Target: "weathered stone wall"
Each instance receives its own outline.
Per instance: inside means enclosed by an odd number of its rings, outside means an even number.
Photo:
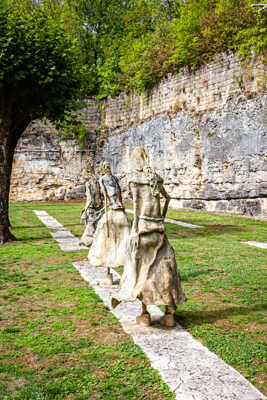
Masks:
[[[176,75],[170,75],[159,83],[153,87],[153,89],[145,94],[137,95],[136,93],[124,94],[114,98],[110,97],[101,105],[101,128],[113,135],[126,130],[132,125],[136,125],[158,114],[167,113],[171,114],[183,111],[191,112],[194,116],[199,116],[205,113],[221,109],[227,102],[233,98],[238,97],[242,94],[246,98],[250,98],[263,92],[263,88],[266,77],[265,66],[261,59],[253,57],[245,62],[241,62],[239,58],[232,54],[228,55],[222,54],[212,62],[193,72],[188,71],[185,67]]]
[[[267,213],[267,137],[264,131],[264,102],[262,98],[253,99],[242,102],[238,99],[227,102],[223,109],[203,114],[200,119],[187,112],[182,111],[172,116],[162,114],[135,127],[122,134],[113,136],[107,141],[102,150],[103,157],[111,160],[113,169],[116,174],[126,179],[131,150],[137,145],[142,145],[147,149],[154,167],[164,177],[167,190],[173,199],[172,206],[181,207],[192,207],[197,209],[239,212],[255,215]]]
[[[144,146],[150,155],[153,165],[165,178],[166,188],[172,197],[172,205],[178,207],[191,207],[200,209],[237,212],[255,215],[267,215],[267,144],[264,85],[264,65],[258,58],[242,64],[236,56],[223,54],[213,62],[193,73],[183,70],[178,74],[163,80],[145,95],[123,94],[115,98],[109,98],[97,105],[95,101],[89,105],[85,114],[91,139],[89,147],[82,152],[78,150],[73,141],[69,140],[57,144],[55,136],[44,134],[40,136],[31,133],[23,137],[19,145],[13,172],[12,200],[31,200],[35,195],[58,198],[59,188],[63,187],[68,198],[77,192],[73,187],[89,157],[93,156],[97,160],[104,158],[112,162],[113,171],[120,176],[124,190],[129,166],[129,156],[132,148],[138,145]],[[26,171],[26,181],[18,179],[22,171]],[[40,153],[41,147],[48,152]],[[31,181],[31,176],[35,177],[33,185]],[[82,194],[82,188],[77,191]]]
[[[89,162],[94,158],[96,137],[96,129],[99,124],[98,113],[98,103],[93,99],[88,100],[88,107],[83,114],[84,121],[90,131],[88,145],[82,149],[78,146],[73,138],[66,138],[59,141],[57,133],[54,127],[47,121],[35,121],[30,125],[17,145],[13,166],[11,182],[10,201],[16,201],[51,200],[55,199],[60,200],[66,200],[80,198],[84,198],[85,194],[85,189],[83,184],[81,184],[81,174]]]

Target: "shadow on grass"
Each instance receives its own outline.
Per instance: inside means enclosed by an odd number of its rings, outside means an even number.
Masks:
[[[33,226],[18,226],[12,227],[12,230],[23,229],[51,229],[44,226],[36,225]],[[66,224],[65,223],[64,228],[70,226],[84,226],[81,224],[77,223],[74,223],[70,224]]]
[[[188,237],[219,236],[227,234],[236,233],[241,233],[250,232],[250,230],[248,229],[240,228],[234,225],[215,225],[203,227],[207,229],[208,230],[199,229],[195,229],[193,230],[189,228],[186,228],[189,230],[177,230],[177,229],[176,225],[175,227],[170,224],[167,224],[166,229],[168,237],[171,239],[179,238]]]
[[[44,241],[45,241],[50,238],[52,243],[52,239],[53,239],[51,235],[47,235],[49,236],[42,236],[26,237],[28,238],[22,237],[16,238],[16,240],[13,240],[6,243],[5,244],[4,246],[13,245],[19,245],[24,243],[28,245],[33,244],[31,245],[36,245],[36,243],[37,241],[39,245],[45,244],[47,242],[41,243],[39,242]]]
[[[34,226],[27,225],[29,226],[14,226],[10,227],[12,228],[12,231],[20,229],[47,229],[43,226],[37,225],[32,225]]]
[[[190,327],[207,323],[211,323],[215,322],[219,320],[226,319],[231,316],[248,315],[252,312],[259,311],[267,311],[267,304],[263,303],[265,304],[260,304],[252,306],[244,307],[230,307],[225,309],[210,311],[201,310],[193,311],[177,311],[175,317],[176,321],[181,324],[185,327]]]
[[[218,274],[218,270],[217,269],[207,268],[209,269],[205,269],[193,271],[189,273],[182,275],[181,278],[182,282],[184,282],[190,280],[190,278],[193,278],[202,275],[206,275],[211,272],[217,272]]]
[[[85,227],[85,225],[77,223],[67,223],[69,224],[64,224],[65,229],[66,227],[79,226]]]

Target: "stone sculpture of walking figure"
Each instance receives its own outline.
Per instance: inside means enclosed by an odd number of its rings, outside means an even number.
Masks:
[[[100,187],[98,180],[93,167],[93,164],[89,164],[87,171],[83,176],[86,180],[85,186],[86,190],[86,203],[84,208],[81,214],[81,223],[84,223],[86,226],[82,236],[80,240],[80,245],[90,246],[92,243],[94,234],[99,220],[103,214],[103,204],[101,196]]]
[[[118,180],[111,172],[110,166],[108,162],[104,161],[102,165],[102,175],[99,181],[104,200],[105,208],[105,213],[101,218],[99,222],[95,233],[93,242],[89,252],[88,257],[90,264],[94,266],[108,267],[107,278],[100,283],[103,285],[109,286],[113,284],[113,277],[109,269],[124,265],[127,245],[129,238],[131,228],[131,224],[129,219],[125,212],[122,202],[121,191]]]
[[[169,202],[169,197],[164,188],[162,178],[155,173],[153,169],[149,166],[148,157],[145,151],[142,147],[136,147],[131,154],[131,161],[134,169],[131,177],[129,181],[129,190],[132,195],[134,211],[134,217],[129,245],[123,273],[117,297],[112,299],[112,306],[115,307],[121,302],[134,301],[138,298],[142,303],[142,314],[135,319],[138,324],[147,326],[151,325],[151,317],[147,310],[147,305],[165,305],[165,313],[160,322],[161,325],[170,327],[175,325],[174,314],[177,307],[185,300],[185,296],[181,288],[181,284],[173,249],[168,241],[163,223],[166,215]],[[165,198],[165,203],[161,213],[160,194]]]

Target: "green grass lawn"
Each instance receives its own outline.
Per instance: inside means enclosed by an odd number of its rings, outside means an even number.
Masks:
[[[80,277],[70,262],[84,259],[88,252],[64,253],[50,236],[48,231],[33,213],[33,209],[45,210],[77,236],[81,236],[84,227],[78,224],[83,203],[36,203],[11,205],[10,215],[14,233],[20,241],[0,247],[0,311],[1,327],[0,398],[5,400],[26,399],[170,399],[174,398],[159,378],[156,372],[149,368],[149,362],[140,350],[136,347],[101,301]],[[188,301],[177,310],[177,321],[210,349],[248,378],[258,389],[267,394],[264,378],[266,374],[266,313],[267,251],[240,243],[247,240],[267,241],[267,223],[245,218],[182,210],[178,211],[169,210],[168,217],[203,226],[199,229],[190,229],[166,223],[167,233],[175,252]]]
[[[136,399],[174,399],[173,395],[159,377],[158,373],[150,367],[150,363],[144,354],[122,330],[121,326],[100,299],[82,278],[72,265],[72,261],[85,259],[87,252],[63,252],[31,210],[36,209],[44,209],[68,226],[71,231],[77,234],[82,232],[83,227],[77,225],[82,204],[44,204],[12,205],[10,215],[14,233],[19,241],[3,246],[0,250],[0,400],[44,400],[73,399],[77,400],[98,399],[115,400]]]
[[[168,216],[182,221],[204,226],[199,229],[190,229],[167,224],[168,235],[175,250],[176,256],[183,281],[183,287],[189,300],[177,311],[177,320],[198,339],[225,361],[241,373],[263,393],[267,394],[266,378],[267,349],[266,345],[267,307],[267,250],[254,247],[239,242],[242,241],[262,241],[267,243],[267,223],[241,217],[216,215],[209,213],[171,210]]]

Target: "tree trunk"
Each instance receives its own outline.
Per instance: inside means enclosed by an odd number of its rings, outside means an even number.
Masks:
[[[167,0],[168,8],[168,15],[169,13],[168,18],[168,20],[171,21],[172,19],[172,5],[170,0]]]
[[[11,118],[7,118],[7,113],[1,110],[0,115],[0,245],[1,245],[16,238],[11,234],[10,229],[9,215],[8,210],[9,200],[10,180],[11,176],[13,159],[16,146],[19,138],[28,125],[28,122],[22,121],[17,118],[14,123]]]
[[[5,132],[1,125],[0,132],[0,188],[0,245],[6,242],[11,240],[15,240],[15,237],[10,233],[9,228],[10,225],[8,213],[9,195],[10,183],[10,179],[12,167],[13,158],[15,147],[11,145],[8,140],[8,132]]]

